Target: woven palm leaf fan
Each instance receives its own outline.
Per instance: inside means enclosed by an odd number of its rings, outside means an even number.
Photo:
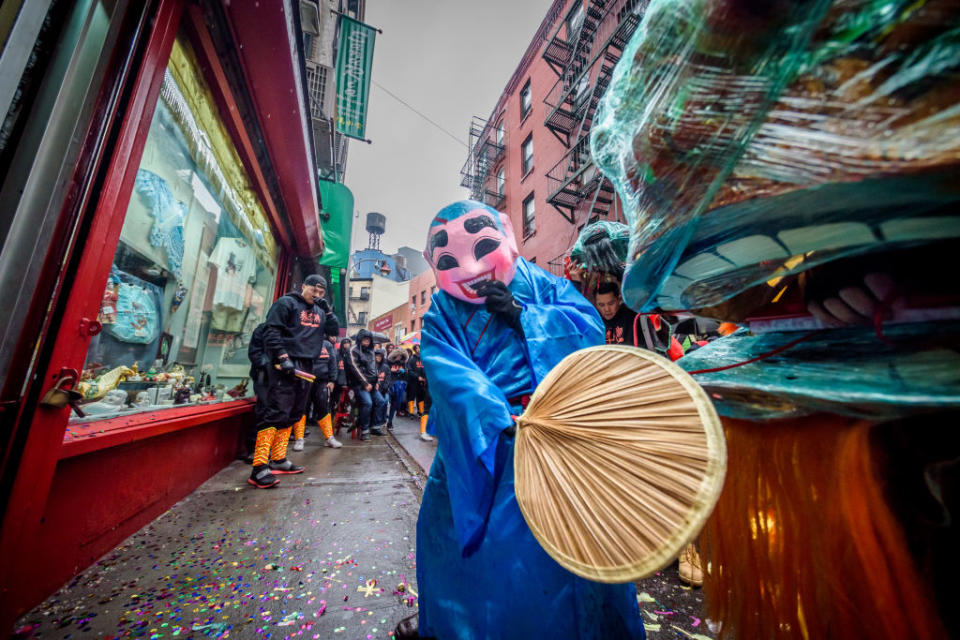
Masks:
[[[571,572],[594,581],[612,583],[632,581],[651,574],[669,564],[699,532],[720,496],[726,465],[726,447],[720,421],[704,391],[687,373],[665,358],[648,351],[626,346],[610,345],[582,349],[566,357],[542,380],[523,415],[518,418],[515,448],[515,490],[519,506],[536,539],[555,560]]]

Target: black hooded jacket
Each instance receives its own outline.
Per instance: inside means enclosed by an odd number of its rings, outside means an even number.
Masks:
[[[336,335],[339,331],[339,324],[334,314],[330,310],[329,305],[323,298],[309,305],[299,293],[289,293],[279,298],[271,307],[266,318],[263,339],[264,347],[271,360],[276,361],[281,354],[285,353],[292,358],[314,359],[318,357],[326,335]]]
[[[406,368],[406,377],[408,384],[415,385],[419,382],[420,378],[426,378],[424,369],[420,355],[415,353],[411,353],[407,361]]]
[[[314,368],[313,372],[316,377],[316,383],[321,383],[336,382],[338,375],[338,362],[337,351],[329,341],[323,340],[322,349],[314,364]]]
[[[350,349],[345,347],[345,346],[342,342],[336,351],[338,359],[337,366],[338,364],[338,374],[335,383],[340,386],[345,386],[348,384],[346,372],[346,362],[349,356]]]
[[[372,333],[362,328],[355,337],[355,345],[348,354],[345,364],[348,383],[353,386],[370,384],[376,385],[379,373],[378,366],[375,361]],[[364,348],[361,343],[364,338],[371,338],[369,347]]]
[[[263,370],[270,366],[271,360],[269,356],[266,352],[263,340],[263,336],[266,326],[262,323],[256,327],[252,333],[248,347],[248,357],[251,363],[250,378],[256,378],[258,372]]]

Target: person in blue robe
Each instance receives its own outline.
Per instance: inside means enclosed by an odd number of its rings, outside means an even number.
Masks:
[[[425,256],[435,269],[440,290],[434,294],[422,331],[422,356],[433,400],[430,427],[440,441],[423,496],[417,527],[417,576],[419,592],[419,636],[446,639],[567,637],[572,638],[644,638],[634,584],[601,584],[576,576],[554,561],[534,538],[519,509],[514,490],[513,451],[513,416],[519,415],[536,386],[557,363],[576,350],[604,343],[603,323],[595,310],[567,280],[553,276],[519,257],[508,216],[480,203],[466,200],[442,209],[431,224]],[[415,620],[405,629],[398,628],[399,637],[417,637]]]

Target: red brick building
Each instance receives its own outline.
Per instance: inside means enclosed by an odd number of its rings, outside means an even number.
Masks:
[[[422,330],[423,326],[423,318],[431,306],[431,297],[437,288],[434,271],[430,269],[410,280],[410,298],[408,322],[408,328],[409,332]]]
[[[413,278],[409,282],[408,300],[403,304],[370,320],[367,325],[368,329],[386,334],[395,342],[399,342],[400,337],[412,332],[421,330],[423,326],[423,319],[431,304],[431,297],[437,288],[434,274],[431,268],[423,273]]]
[[[382,333],[387,336],[393,343],[399,343],[401,338],[409,332],[409,303],[406,302],[374,318],[367,324],[367,328],[372,331]]]
[[[471,189],[472,197],[510,214],[522,256],[559,275],[563,262],[584,224],[600,219],[623,221],[622,207],[610,182],[599,173],[589,154],[589,132],[600,98],[609,84],[614,66],[641,19],[647,0],[554,0],[488,119],[475,117],[470,128],[470,153],[462,171],[462,185]]]

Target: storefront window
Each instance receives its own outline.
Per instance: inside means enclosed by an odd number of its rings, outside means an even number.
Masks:
[[[247,349],[253,329],[263,320],[272,300],[277,274],[277,248],[261,204],[252,187],[187,40],[181,35],[175,42],[149,132],[109,278],[101,301],[99,319],[104,328],[90,346],[79,386],[88,420],[182,405],[222,402],[252,395]]]

